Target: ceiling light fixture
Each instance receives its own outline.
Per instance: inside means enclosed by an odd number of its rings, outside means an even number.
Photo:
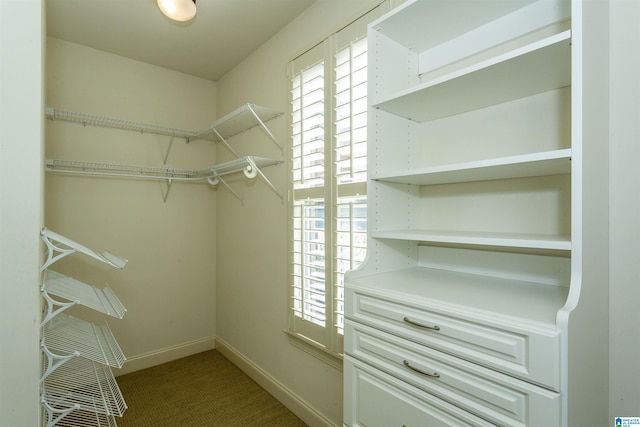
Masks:
[[[174,20],[183,22],[191,20],[196,14],[196,0],[157,0],[158,6],[164,15]]]

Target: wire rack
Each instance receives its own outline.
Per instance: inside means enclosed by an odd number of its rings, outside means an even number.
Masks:
[[[110,316],[122,319],[126,311],[126,309],[111,289],[107,283],[103,289],[99,289],[81,282],[52,270],[48,269],[45,272],[42,291],[46,293],[49,297],[54,296],[62,298],[75,304],[79,304]],[[57,301],[50,300],[55,304]]]
[[[107,324],[99,326],[65,314],[59,314],[52,319],[44,326],[42,343],[51,351],[63,355],[77,355],[105,365],[121,368],[126,359]]]
[[[122,269],[128,261],[108,251],[106,251],[100,254],[76,242],[50,230],[44,227],[41,233],[41,237],[47,246],[48,252],[47,259],[41,268],[41,272],[60,259],[75,252],[79,252],[117,268]]]
[[[42,425],[48,427],[76,427],[83,426],[106,427],[118,427],[114,416],[90,412],[75,408],[70,409],[66,408],[59,409],[52,407],[47,403],[43,402],[45,409],[42,413],[43,419]]]
[[[59,411],[70,410],[74,411],[79,410],[109,416],[122,416],[127,408],[126,404],[118,387],[112,372],[109,367],[81,357],[76,357],[59,366],[46,377],[43,382],[43,399],[50,408],[54,408]]]
[[[197,134],[198,132],[175,128],[166,127],[140,122],[108,117],[97,115],[47,107],[45,110],[46,119],[77,123],[85,126],[89,126],[111,128],[144,133],[156,134],[160,135],[178,137],[189,139]]]

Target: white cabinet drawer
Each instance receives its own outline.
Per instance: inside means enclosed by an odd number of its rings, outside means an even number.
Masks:
[[[446,310],[438,310],[438,304],[434,302],[430,308],[408,298],[404,299],[389,293],[380,297],[374,292],[352,287],[347,284],[345,291],[345,317],[386,331],[390,333],[468,360],[541,385],[559,391],[559,333],[551,328],[518,323],[506,318],[502,322],[490,317],[481,318],[478,312],[463,312],[458,308],[447,307]]]
[[[441,352],[348,320],[345,325],[345,352],[354,357],[464,409],[501,426],[517,427],[530,426],[558,426],[560,419],[560,398],[559,394]]]
[[[344,390],[345,394],[344,425],[348,427],[458,427],[489,427],[494,425],[416,388],[412,387],[393,377],[345,355],[344,362]]]

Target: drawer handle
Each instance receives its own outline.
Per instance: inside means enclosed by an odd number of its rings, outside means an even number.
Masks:
[[[434,378],[438,378],[441,376],[437,372],[431,373],[426,372],[420,369],[413,367],[408,360],[404,360],[403,363],[406,367],[416,372],[429,377]]]
[[[403,317],[404,323],[405,322],[409,324],[420,328],[438,331],[440,330],[440,327],[436,325],[432,326],[425,325],[411,320],[407,317]]]

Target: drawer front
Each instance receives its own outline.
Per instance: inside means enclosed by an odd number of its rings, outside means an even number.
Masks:
[[[455,315],[451,315],[452,310],[442,311],[432,308],[427,309],[407,300],[395,300],[388,297],[380,297],[346,286],[345,293],[345,317],[377,328],[422,344],[492,368],[557,391],[559,390],[559,333],[554,330],[511,324],[506,320],[500,323],[488,318],[480,319],[475,315],[466,315],[458,311]]]
[[[345,352],[350,355],[442,399],[501,426],[541,426],[550,427],[560,425],[560,398],[559,394],[444,353],[348,320],[345,325]]]
[[[345,355],[344,364],[345,398],[344,425],[350,427],[460,427],[489,427],[494,425],[416,388],[412,387],[393,377],[370,367],[359,361]]]

